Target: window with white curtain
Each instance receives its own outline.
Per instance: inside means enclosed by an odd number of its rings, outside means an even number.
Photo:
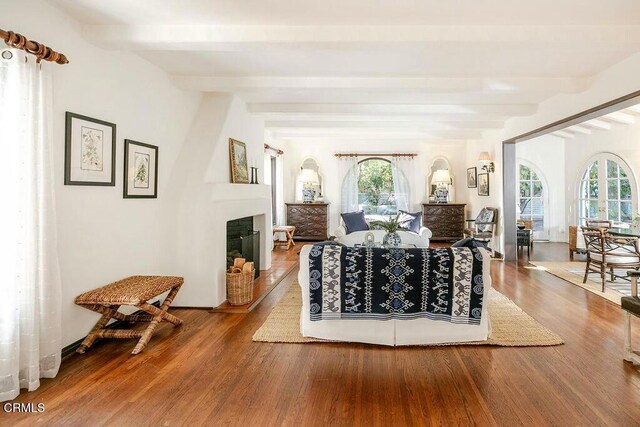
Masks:
[[[39,378],[56,376],[61,360],[60,278],[57,257],[51,147],[51,124],[49,120],[51,107],[50,64],[35,64],[35,57],[15,49],[0,50],[0,141],[2,148],[0,159],[0,199],[3,207],[0,211],[0,309],[0,401],[12,400],[19,395],[21,389],[33,390],[39,387]]]
[[[350,211],[363,210],[367,219],[378,219],[397,214],[398,210],[407,210],[409,205],[409,183],[405,174],[389,159],[373,157],[364,159],[352,166],[353,173],[347,173],[344,179],[342,188],[344,193],[352,188],[357,188],[357,206],[350,207]]]

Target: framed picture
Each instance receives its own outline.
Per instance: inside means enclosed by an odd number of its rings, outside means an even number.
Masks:
[[[481,196],[489,196],[490,194],[489,183],[489,174],[487,173],[479,173],[481,174],[477,174],[477,181],[478,195]]]
[[[64,185],[115,186],[116,125],[108,122],[69,112],[66,112],[65,135],[65,172]]]
[[[230,138],[229,140],[231,175],[231,179],[232,183],[242,183],[249,184],[249,178],[247,154],[246,144],[243,142],[235,140]]]
[[[467,187],[470,188],[477,188],[477,167],[467,168]]]
[[[157,198],[158,170],[158,147],[153,145],[143,143],[131,140],[125,139],[124,172],[124,198]]]

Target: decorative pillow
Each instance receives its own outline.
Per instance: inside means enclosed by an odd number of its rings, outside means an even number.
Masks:
[[[348,234],[358,231],[364,231],[369,230],[369,226],[365,220],[365,216],[364,211],[357,211],[359,212],[343,213],[341,215],[345,227]]]
[[[483,208],[479,214],[476,219],[476,223],[490,223],[494,221],[494,211],[489,209]],[[477,225],[477,232],[487,232],[491,231],[491,225]]]
[[[411,213],[400,210],[399,213],[400,215],[398,220],[401,227],[405,230],[418,234],[420,233],[420,231],[422,220],[422,213],[420,212]]]
[[[487,243],[477,240],[473,238],[467,238],[460,240],[452,244],[451,247],[458,247],[477,248],[481,247],[485,248],[487,247]]]
[[[326,240],[328,241],[315,242],[314,241],[313,246],[336,246],[347,247],[347,246],[343,244],[333,240]]]

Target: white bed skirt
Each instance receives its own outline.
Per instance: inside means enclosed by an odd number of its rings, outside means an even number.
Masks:
[[[302,248],[300,255],[299,283],[301,288],[303,305],[301,311],[301,332],[303,336],[337,341],[356,342],[394,346],[436,344],[455,342],[486,341],[490,332],[490,325],[488,313],[488,296],[491,285],[490,266],[491,261],[489,253],[483,249],[483,276],[484,286],[482,315],[480,325],[453,324],[445,321],[424,319],[400,320],[395,319],[382,321],[376,320],[330,320],[310,321],[309,271],[309,253],[312,246],[307,245]]]

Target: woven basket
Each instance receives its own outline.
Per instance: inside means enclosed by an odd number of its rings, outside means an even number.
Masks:
[[[253,298],[253,286],[255,274],[255,270],[251,271],[245,271],[238,273],[226,273],[227,295],[227,299],[230,305],[244,305],[250,303]]]

